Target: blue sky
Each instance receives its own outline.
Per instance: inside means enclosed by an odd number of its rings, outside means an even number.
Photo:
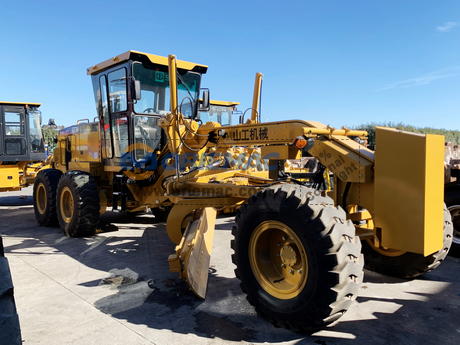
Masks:
[[[54,118],[57,124],[68,126],[80,119],[96,117],[90,77],[86,75],[86,68],[131,49],[164,56],[175,54],[178,59],[209,65],[208,73],[203,78],[202,86],[211,89],[211,99],[241,102],[240,111],[251,106],[255,72],[263,72],[262,119],[271,121],[296,118],[317,121],[337,127],[387,121],[449,129],[460,129],[460,1],[456,0],[376,0],[230,1],[117,1],[59,1],[49,0],[31,1],[1,1],[0,100],[41,102],[44,119]]]

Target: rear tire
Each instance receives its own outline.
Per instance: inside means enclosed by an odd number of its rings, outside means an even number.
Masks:
[[[444,200],[448,209],[451,214],[451,221],[453,225],[453,230],[452,245],[450,250],[449,255],[457,257],[460,257],[460,191],[455,192],[446,192]]]
[[[240,285],[250,304],[254,305],[258,313],[276,326],[297,331],[312,331],[333,322],[346,312],[356,298],[363,279],[363,262],[360,242],[355,236],[355,228],[351,222],[345,220],[346,216],[342,209],[334,207],[332,199],[328,197],[314,196],[315,190],[293,185],[279,185],[264,190],[254,195],[240,208],[236,217],[236,224],[232,232],[235,238],[232,242],[234,253],[232,259],[237,267],[235,271],[236,277],[242,281]]]
[[[62,175],[62,171],[55,169],[45,169],[39,171],[35,177],[33,191],[34,211],[37,222],[42,226],[58,226],[58,223],[56,207],[56,193],[59,180]]]
[[[63,175],[59,182],[57,192],[57,213],[60,227],[67,236],[74,237],[90,236],[94,233],[99,223],[100,210],[99,193],[97,184],[93,176],[81,171],[71,171]]]
[[[395,250],[386,250],[374,247],[373,241],[366,240],[362,241],[362,245],[366,268],[372,271],[386,275],[401,278],[414,278],[418,276],[429,272],[439,266],[446,256],[452,243],[452,236],[453,230],[450,213],[444,205],[444,229],[443,233],[444,237],[443,248],[437,252],[426,257],[421,254],[406,252],[399,252]]]

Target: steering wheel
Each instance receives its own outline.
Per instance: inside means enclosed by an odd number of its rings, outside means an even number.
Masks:
[[[148,108],[144,110],[143,113],[154,113],[155,112],[154,108]]]

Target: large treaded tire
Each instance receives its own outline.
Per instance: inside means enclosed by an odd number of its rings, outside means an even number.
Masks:
[[[460,257],[460,191],[447,191],[444,198],[447,207],[451,214],[451,219],[453,226],[453,230],[452,245],[449,252],[449,255],[457,257]]]
[[[438,267],[447,255],[452,242],[453,230],[450,213],[444,204],[444,228],[443,233],[444,239],[443,244],[443,248],[437,252],[425,257],[421,254],[405,252],[401,255],[384,255],[385,251],[381,249],[377,252],[374,246],[366,240],[362,240],[362,249],[365,260],[365,267],[370,270],[375,272],[394,277],[410,279],[429,272]]]
[[[297,331],[310,332],[333,322],[346,312],[356,298],[363,279],[363,261],[360,242],[355,236],[355,228],[351,222],[345,220],[346,214],[342,209],[334,207],[332,199],[314,195],[315,191],[306,187],[293,185],[278,185],[266,189],[250,197],[247,202],[240,207],[236,217],[236,224],[232,232],[234,236],[231,245],[234,252],[232,259],[237,268],[235,270],[236,277],[241,280],[240,285],[248,300],[255,308],[258,313],[276,326]],[[283,274],[287,282],[297,274],[301,274],[291,290],[288,284],[280,287],[279,282],[285,285]],[[288,267],[283,268],[284,263],[288,263]],[[279,275],[281,279],[275,279]]]
[[[59,181],[57,192],[57,213],[60,227],[67,236],[72,237],[80,237],[93,235],[99,223],[100,211],[99,190],[94,177],[85,172],[79,171],[72,171],[64,174]]]
[[[55,169],[45,169],[38,172],[34,180],[33,195],[34,211],[37,222],[42,226],[57,226],[59,225],[57,217],[56,204],[56,193],[59,180],[62,175],[62,171]]]

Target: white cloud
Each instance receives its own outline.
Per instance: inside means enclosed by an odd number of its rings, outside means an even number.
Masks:
[[[447,22],[442,26],[438,26],[436,29],[441,32],[449,32],[450,30],[458,25],[458,22]]]
[[[453,66],[429,73],[422,76],[418,78],[414,78],[390,84],[376,90],[376,91],[380,91],[389,89],[400,88],[405,88],[417,86],[430,84],[432,81],[440,79],[452,77],[460,75],[460,66]]]

